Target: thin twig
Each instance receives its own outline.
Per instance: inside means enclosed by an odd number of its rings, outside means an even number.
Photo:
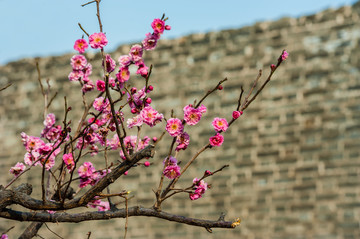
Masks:
[[[48,230],[58,237],[62,239],[64,239],[64,238],[57,234],[57,233],[50,229],[46,223],[44,223]]]
[[[8,83],[7,85],[1,88],[0,87],[0,91],[4,90],[12,85],[12,83]]]

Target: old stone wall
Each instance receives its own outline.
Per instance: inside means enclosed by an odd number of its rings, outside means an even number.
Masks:
[[[185,186],[195,177],[200,177],[205,169],[214,170],[228,163],[230,167],[207,181],[213,186],[202,199],[193,202],[185,195],[176,196],[164,205],[164,210],[186,216],[217,219],[221,212],[226,212],[226,219],[233,220],[239,216],[242,220],[241,226],[233,230],[215,229],[211,235],[205,229],[187,226],[152,218],[129,218],[128,238],[283,238],[360,238],[360,41],[360,2],[352,6],[326,10],[314,15],[297,18],[285,18],[272,22],[263,22],[243,28],[191,35],[177,39],[161,41],[156,51],[146,53],[146,63],[154,65],[151,83],[155,89],[152,96],[155,108],[169,118],[171,109],[180,117],[184,105],[200,99],[205,92],[225,77],[229,79],[222,90],[213,95],[203,103],[209,108],[200,126],[189,129],[191,139],[190,152],[182,152],[178,159],[186,162],[197,149],[206,143],[213,132],[211,122],[214,117],[225,117],[229,120],[236,105],[241,85],[248,91],[260,68],[264,69],[263,82],[269,71],[269,65],[273,63],[284,48],[290,53],[290,57],[275,74],[269,85],[238,121],[225,134],[224,146],[204,152],[193,167],[183,178]],[[0,93],[0,152],[1,184],[6,184],[12,177],[7,173],[8,169],[23,158],[24,151],[19,134],[23,131],[30,135],[39,135],[42,128],[43,100],[38,86],[36,68],[33,60],[26,59],[0,67],[0,85],[12,83],[11,87]],[[69,63],[72,54],[61,56],[40,59],[41,78],[50,80],[52,92],[59,92],[50,110],[62,118],[65,94],[73,109],[70,115],[75,123],[80,116],[81,104],[80,87],[66,77],[71,70]],[[135,198],[130,201],[130,205],[152,206],[155,197],[151,189],[156,188],[161,172],[161,164],[170,138],[165,137],[150,168],[140,168],[130,172],[113,191],[125,189],[131,190]],[[116,219],[107,221],[60,225],[47,223],[50,228],[65,238],[85,238],[88,231],[92,232],[92,238],[118,238],[123,236],[125,220]],[[0,231],[16,226],[9,234],[15,238],[27,224],[0,219]],[[131,45],[122,45],[112,55],[115,59],[128,52]],[[39,171],[35,172],[22,180],[35,184]],[[56,238],[43,226],[39,233],[47,238]],[[88,55],[94,66],[99,62],[99,55]],[[160,136],[161,130],[159,126],[153,133],[147,132],[151,136]],[[99,69],[94,68],[93,80],[99,73]],[[133,79],[135,86],[140,84]]]

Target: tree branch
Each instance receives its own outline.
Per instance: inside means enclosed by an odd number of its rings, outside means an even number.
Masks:
[[[190,225],[199,227],[203,227],[207,229],[214,228],[234,228],[238,225],[236,222],[220,220],[209,220],[199,219],[181,216],[172,214],[162,211],[160,212],[152,208],[146,208],[135,206],[136,207],[131,207],[126,210],[125,208],[102,212],[98,211],[94,212],[88,212],[72,214],[66,213],[57,213],[53,214],[42,212],[25,212],[17,211],[10,209],[5,209],[0,213],[0,217],[20,221],[54,222],[52,223],[65,222],[78,223],[83,221],[98,220],[106,220],[114,218],[124,218],[134,216],[143,216],[160,218],[166,220]]]

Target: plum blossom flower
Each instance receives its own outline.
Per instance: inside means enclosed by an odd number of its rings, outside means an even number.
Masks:
[[[205,180],[201,180],[201,182],[198,178],[194,178],[193,181],[193,188],[195,189],[194,193],[189,193],[189,196],[191,200],[196,200],[202,197],[202,196],[208,188],[208,184],[203,181]]]
[[[80,53],[80,54],[84,53],[87,48],[88,48],[88,44],[86,40],[84,39],[80,39],[76,40],[74,45],[74,49]]]
[[[131,57],[128,55],[123,55],[119,57],[118,60],[120,67],[125,67],[129,66],[132,62]]]
[[[213,146],[221,146],[224,140],[224,138],[221,134],[217,133],[216,135],[209,138],[210,145]]]
[[[143,122],[147,124],[151,127],[155,126],[157,123],[161,122],[164,117],[163,114],[159,113],[154,109],[150,106],[145,106],[140,113],[141,116],[143,120]]]
[[[288,54],[289,55],[287,51],[284,50],[281,56],[282,61],[284,61],[288,58]]]
[[[177,177],[181,174],[180,170],[181,168],[177,165],[170,165],[166,166],[163,172],[164,176],[165,176],[170,179],[178,178]]]
[[[225,118],[221,118],[215,117],[212,123],[212,124],[215,130],[215,131],[219,132],[221,131],[225,132],[226,131],[228,127],[228,123]]]
[[[2,234],[0,238],[1,239],[8,239],[8,235],[6,234]]]
[[[87,61],[85,57],[86,56],[81,55],[74,55],[71,59],[71,65],[74,71],[75,70],[80,70],[85,69],[83,68],[87,65]]]
[[[101,80],[97,80],[96,82],[97,90],[101,92],[104,92],[105,90],[105,82]]]
[[[11,167],[12,168],[8,171],[16,177],[24,171],[26,167],[23,163],[18,162],[15,166]]]
[[[63,160],[66,166],[66,167],[69,171],[70,172],[72,171],[75,165],[75,163],[73,157],[71,153],[67,153],[69,154],[64,154],[63,156]]]
[[[90,46],[94,49],[97,49],[105,47],[107,45],[108,41],[105,34],[101,32],[99,33],[95,33],[89,36],[89,42]]]
[[[243,113],[243,111],[233,111],[232,115],[233,119],[236,119],[240,117]]]
[[[170,135],[170,136],[174,137],[179,135],[183,132],[183,128],[184,128],[180,119],[176,118],[169,118],[171,119],[167,120],[166,130]]]
[[[165,28],[165,21],[164,21],[160,19],[154,19],[152,23],[151,22],[151,27],[152,27],[155,33],[163,34],[162,33],[164,32]]]
[[[176,147],[175,151],[185,150],[189,144],[190,140],[190,136],[185,132],[183,132],[183,133],[177,136],[176,141],[177,146]]]
[[[92,163],[90,162],[84,162],[80,167],[79,166],[78,173],[81,178],[86,178],[91,176],[95,171],[95,169]]]
[[[83,78],[84,84],[82,88],[82,92],[84,93],[92,91],[95,87],[94,83],[88,78]]]
[[[117,72],[116,76],[119,82],[123,83],[129,80],[130,76],[130,72],[127,66],[125,66],[120,68],[118,74]]]
[[[135,62],[136,62],[142,59],[143,51],[143,49],[141,45],[137,44],[136,44],[131,47],[129,55],[130,55],[132,60]]]
[[[179,176],[180,176],[181,172],[180,173],[181,168],[177,165],[177,159],[174,157],[170,156],[169,159],[167,156],[163,162],[163,163],[165,167],[163,172],[164,176],[165,176],[170,179],[173,179]]]
[[[78,70],[73,70],[73,71],[69,73],[68,78],[71,81],[79,81],[83,76],[84,78],[84,74],[83,71],[80,70],[76,71]]]
[[[99,97],[95,99],[93,105],[94,109],[98,111],[102,111],[106,109],[107,108],[109,108],[110,104],[108,99],[103,97]]]
[[[202,105],[197,108],[193,108],[192,105],[188,105],[183,108],[184,113],[184,119],[188,125],[195,125],[200,121],[203,114],[206,113],[207,108],[203,105]]]
[[[158,39],[160,38],[160,35],[155,33],[151,34],[152,33],[147,33],[146,36],[146,38],[142,41],[143,47],[146,50],[152,50],[156,47]]]
[[[106,54],[105,58],[106,66],[106,71],[109,73],[113,72],[116,66],[116,64],[115,60],[113,60],[109,54]],[[104,62],[103,65],[104,67]]]
[[[138,126],[138,127],[142,125],[143,124],[143,120],[141,116],[142,115],[138,115],[132,118],[129,118],[127,121],[127,127],[129,128],[133,128],[134,126]]]

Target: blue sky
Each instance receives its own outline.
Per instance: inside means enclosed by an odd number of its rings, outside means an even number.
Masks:
[[[352,5],[357,0],[246,0],[232,0],[214,1],[204,0],[160,1],[156,0],[150,1],[139,0],[135,1],[111,0],[102,0],[101,7],[101,13],[104,29],[110,42],[105,50],[109,51],[113,50],[122,43],[138,42],[142,40],[147,32],[151,31],[150,23],[155,18],[160,18],[164,12],[170,19],[166,23],[172,26],[172,30],[165,33],[164,38],[174,38],[193,33],[214,31],[250,25],[258,21],[269,20],[275,20],[285,16],[297,17],[302,15],[315,13],[330,7],[336,8],[345,5]],[[89,1],[75,0],[0,0],[0,33],[1,37],[0,60],[0,65],[26,57],[31,57],[53,55],[59,55],[73,51],[73,42],[82,36],[82,32],[78,26],[79,21],[88,33],[98,32],[95,3],[82,8],[80,5]]]

